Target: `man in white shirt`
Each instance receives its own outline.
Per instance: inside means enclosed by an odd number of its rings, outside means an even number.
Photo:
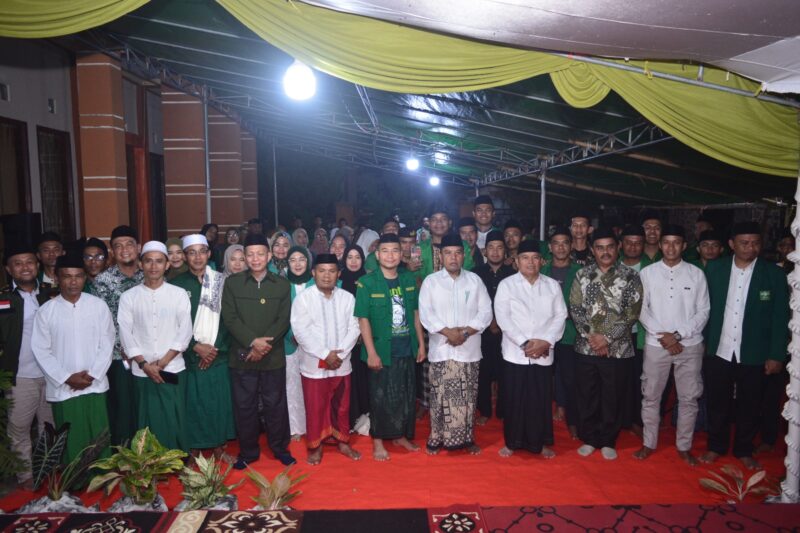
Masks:
[[[698,462],[691,452],[694,429],[698,411],[698,400],[703,390],[701,370],[704,350],[702,331],[708,320],[710,308],[706,279],[702,270],[682,260],[682,255],[687,246],[683,227],[668,224],[663,228],[660,239],[661,261],[641,269],[640,276],[644,290],[640,322],[646,330],[642,384],[643,397],[641,411],[643,426],[643,447],[633,455],[638,459],[647,459],[657,448],[661,397],[671,369],[674,374],[679,410],[676,432],[676,445],[679,457],[692,467]]]
[[[106,395],[109,386],[106,374],[110,366],[116,334],[112,315],[104,300],[82,291],[87,280],[82,258],[72,253],[58,257],[55,272],[59,281],[60,295],[42,306],[36,315],[32,338],[33,353],[46,378],[46,398],[51,404],[56,427],[61,427],[65,422],[70,424],[63,461],[69,464],[97,436],[109,429]]]
[[[517,255],[518,272],[500,282],[495,298],[495,314],[497,322],[503,333],[502,348],[503,360],[504,437],[505,445],[498,453],[503,457],[509,457],[518,449],[524,449],[548,459],[556,455],[550,447],[553,443],[551,368],[554,358],[554,346],[563,336],[568,315],[562,289],[559,283],[553,279],[539,273],[544,263],[537,241],[530,240],[521,242]]]
[[[189,450],[189,445],[185,430],[185,380],[178,374],[186,370],[182,352],[187,348],[192,336],[192,320],[190,300],[185,290],[165,282],[165,274],[168,262],[166,245],[157,241],[150,241],[142,247],[141,261],[144,277],[143,283],[128,290],[120,298],[118,316],[120,338],[127,357],[131,360],[138,405],[138,429],[148,427],[166,448]]]
[[[336,256],[332,254],[320,254],[316,257],[313,272],[315,283],[298,295],[293,302],[291,316],[292,329],[298,348],[295,356],[300,358],[300,368],[306,412],[306,436],[309,453],[307,460],[310,465],[317,465],[322,461],[323,445],[328,439],[337,442],[340,453],[354,460],[359,460],[362,455],[349,446],[349,421],[351,370],[350,354],[360,334],[358,320],[354,315],[355,298],[348,292],[335,286],[340,275]]]
[[[428,454],[436,454],[443,447],[448,450],[465,449],[471,454],[477,454],[481,451],[474,441],[474,423],[481,349],[481,333],[489,326],[493,317],[491,300],[483,283],[477,275],[462,268],[465,258],[463,244],[459,235],[451,233],[443,237],[441,243],[441,255],[444,268],[426,277],[421,288],[419,305],[421,322],[430,334],[428,358],[430,362],[430,406],[431,430],[426,447]]]

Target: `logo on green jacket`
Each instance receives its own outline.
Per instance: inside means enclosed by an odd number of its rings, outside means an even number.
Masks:
[[[759,292],[759,299],[762,301],[770,301],[771,299],[771,291],[767,290],[763,290]]]

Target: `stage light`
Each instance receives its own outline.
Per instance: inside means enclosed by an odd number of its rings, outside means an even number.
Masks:
[[[295,60],[288,68],[283,78],[283,84],[284,90],[288,97],[294,100],[302,101],[313,97],[316,92],[316,81],[314,73],[310,67],[299,61]]]
[[[436,164],[438,164],[442,165],[447,163],[449,159],[449,155],[447,153],[443,152],[435,152],[434,155],[434,160]]]
[[[410,157],[406,162],[406,168],[410,171],[417,171],[420,165],[419,160],[414,157]]]
[[[435,187],[439,186],[440,182],[440,178],[436,176],[433,176],[429,178],[429,184],[434,187]]]

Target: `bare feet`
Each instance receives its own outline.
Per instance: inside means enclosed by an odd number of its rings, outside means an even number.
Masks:
[[[510,457],[513,455],[514,451],[505,446],[504,447],[500,449],[498,453],[500,456],[505,458]]]
[[[648,458],[655,450],[647,447],[643,445],[640,449],[633,454],[633,457],[640,460],[644,460]]]
[[[541,452],[541,456],[546,459],[551,459],[555,457],[556,453],[550,448],[546,446],[544,447],[543,447]]]
[[[321,463],[323,451],[321,445],[313,449],[309,449],[307,460],[308,464],[313,465],[317,465]]]
[[[420,450],[420,447],[407,439],[408,438],[402,437],[392,441],[394,445],[399,446],[407,450],[412,452],[416,452]]]
[[[373,456],[374,460],[383,462],[389,460],[390,456],[388,452],[385,448],[381,439],[373,439]]]
[[[482,416],[477,417],[476,422],[477,425],[479,426],[483,426],[488,422],[489,418],[481,415]]]
[[[743,465],[749,470],[759,470],[763,468],[761,464],[755,459],[751,456],[745,456],[739,458]]]
[[[357,461],[361,459],[361,453],[355,450],[347,443],[339,442],[338,445],[338,449],[340,453],[353,460]]]
[[[553,415],[553,420],[556,421],[563,421],[565,417],[565,411],[564,407],[558,406],[556,409],[555,413]]]
[[[569,433],[573,441],[574,440],[578,440],[577,427],[573,425],[569,425],[571,426],[568,426]]]
[[[641,425],[637,424],[633,424],[631,427],[630,431],[639,438],[643,438],[643,429]]]
[[[471,455],[479,455],[481,452],[481,448],[476,445],[474,443],[468,446],[467,445],[466,451]]]
[[[688,451],[678,451],[678,456],[685,462],[690,466],[695,466],[698,464],[698,460]]]
[[[708,451],[699,457],[699,461],[705,464],[711,464],[717,461],[720,456],[718,453],[712,451]]]
[[[762,443],[755,449],[755,454],[770,453],[774,451],[775,450],[775,446],[767,443]]]
[[[298,434],[295,434],[291,435],[291,440],[295,442],[300,441],[302,436],[303,435]]]

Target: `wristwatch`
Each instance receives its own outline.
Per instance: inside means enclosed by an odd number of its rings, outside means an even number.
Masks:
[[[137,364],[142,371],[147,363],[147,361],[145,360],[141,360],[143,361],[137,361]]]
[[[674,331],[673,333],[673,337],[679,342],[682,340],[682,336],[678,331]]]

